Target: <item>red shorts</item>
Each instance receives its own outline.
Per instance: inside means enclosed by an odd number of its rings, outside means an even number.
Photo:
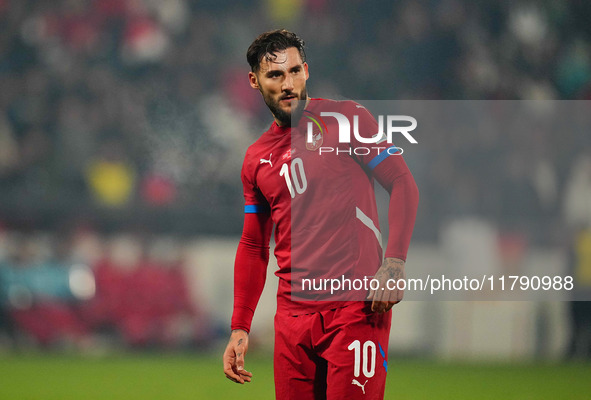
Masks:
[[[275,317],[275,341],[274,368],[276,399],[285,400],[328,399],[326,400],[383,399],[388,365],[387,360],[388,343],[391,321],[391,311],[381,314],[370,312],[371,302],[359,302],[341,308],[297,316],[277,313]]]

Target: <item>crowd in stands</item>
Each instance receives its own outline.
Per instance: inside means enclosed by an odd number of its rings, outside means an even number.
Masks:
[[[90,231],[79,231],[67,237],[39,234],[22,235],[12,232],[1,232],[0,237],[0,307],[1,311],[0,344],[17,347],[66,348],[94,351],[124,346],[143,349],[158,348],[195,348],[208,344],[214,332],[206,312],[197,305],[204,304],[187,279],[187,260],[183,254],[181,241],[162,237],[149,240],[139,240],[137,236],[120,234],[107,238]]]
[[[591,95],[590,6],[585,2],[557,2],[434,0],[376,1],[370,5],[357,1],[302,0],[290,2],[269,0],[254,3],[174,0],[51,0],[0,1],[0,222],[56,228],[63,220],[96,218],[95,222],[128,219],[148,221],[151,229],[169,229],[163,221],[176,221],[171,226],[191,232],[239,233],[242,199],[239,172],[244,150],[266,127],[270,117],[258,93],[247,86],[245,48],[261,30],[284,26],[299,32],[306,41],[311,73],[309,93],[313,96],[358,99],[588,99]],[[521,166],[519,160],[534,140],[547,164],[556,168],[557,182],[565,182],[575,157],[590,147],[587,139],[561,132],[561,153],[552,152],[557,136],[551,132],[522,140],[509,157],[491,157],[485,162],[477,158],[460,156],[465,150],[454,138],[444,137],[446,153],[438,151],[441,142],[423,139],[421,146],[432,151],[432,169],[451,170],[450,174],[418,174],[420,188],[455,187],[462,181],[482,194],[484,183],[469,174],[475,168],[483,169],[483,175],[500,175],[493,189],[500,192],[514,186],[518,175],[532,176],[537,164]],[[420,214],[430,221],[440,221],[448,210],[424,202]],[[486,139],[489,153],[504,145],[506,138],[499,132]],[[506,201],[498,197],[491,218],[502,219]],[[419,223],[416,235],[428,236],[427,228]],[[551,206],[555,217],[561,204]]]

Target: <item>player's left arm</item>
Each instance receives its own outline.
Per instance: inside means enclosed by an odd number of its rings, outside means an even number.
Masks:
[[[396,304],[402,300],[404,294],[403,290],[398,289],[398,285],[391,285],[392,290],[388,289],[387,283],[405,279],[405,261],[413,230],[418,206],[419,192],[413,177],[401,156],[397,155],[391,155],[376,167],[373,172],[376,179],[388,192],[390,196],[388,215],[389,236],[383,263],[374,276],[380,283],[380,289],[370,292],[368,299],[372,301],[372,310],[378,312],[387,312]]]
[[[384,312],[388,311],[403,298],[403,290],[398,290],[396,284],[394,290],[389,290],[387,285],[388,281],[393,282],[405,278],[405,261],[413,230],[418,206],[419,192],[413,177],[398,149],[395,145],[388,143],[384,140],[373,148],[369,154],[365,154],[356,158],[359,163],[365,166],[390,195],[388,216],[389,236],[383,263],[374,276],[380,283],[378,290],[371,291],[367,299],[372,301],[372,310],[378,312]],[[376,120],[366,108],[350,101],[347,105],[351,114],[358,115],[359,121],[359,126],[362,136],[370,137],[379,130]],[[364,146],[353,139],[352,146]]]
[[[389,311],[392,307],[403,299],[404,291],[395,286],[392,290],[388,289],[387,282],[389,281],[394,282],[400,280],[405,280],[406,276],[405,271],[405,260],[397,258],[385,258],[381,266],[373,277],[380,283],[380,288],[384,288],[384,290],[370,290],[370,294],[368,295],[367,299],[372,301],[371,311],[380,313]]]

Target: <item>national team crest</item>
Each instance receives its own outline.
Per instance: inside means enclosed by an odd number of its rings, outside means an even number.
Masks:
[[[306,142],[306,149],[312,151],[319,149],[323,142],[323,136],[327,129],[325,124],[321,117],[307,110],[304,110],[305,116],[309,121],[307,121]]]

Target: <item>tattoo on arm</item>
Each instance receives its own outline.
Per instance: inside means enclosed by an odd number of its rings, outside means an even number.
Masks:
[[[241,340],[240,338],[237,344],[239,347],[242,343],[243,341],[242,337]]]
[[[404,273],[403,269],[404,265],[404,261],[398,259],[386,258],[383,265],[384,270],[384,274],[387,279],[392,279],[397,280],[404,277]]]

